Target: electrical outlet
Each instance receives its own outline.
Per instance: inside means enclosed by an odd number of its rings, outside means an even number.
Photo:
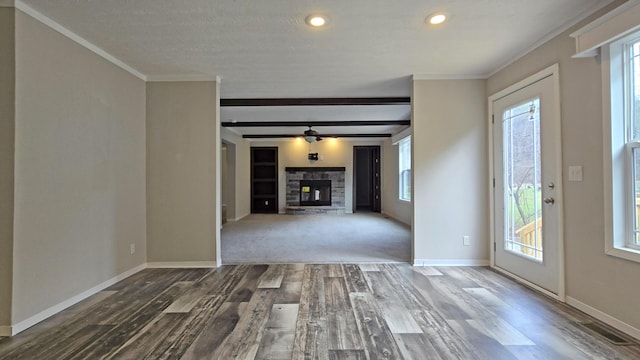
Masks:
[[[134,254],[136,250],[135,244],[133,243],[131,243],[130,246],[130,254]]]
[[[470,246],[470,237],[468,236],[463,236],[463,245],[466,246]]]

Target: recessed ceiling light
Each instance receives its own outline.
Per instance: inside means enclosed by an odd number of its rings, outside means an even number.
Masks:
[[[327,18],[325,16],[319,15],[308,15],[305,20],[307,24],[313,27],[320,27],[324,26],[327,22]]]
[[[426,20],[429,24],[436,25],[438,25],[444,23],[447,19],[447,14],[443,13],[436,13],[429,15]]]

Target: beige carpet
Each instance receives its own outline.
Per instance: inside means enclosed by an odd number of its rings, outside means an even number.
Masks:
[[[327,263],[348,262],[352,263],[365,262],[408,262],[410,258],[410,227],[376,213],[360,213],[341,215],[287,215],[253,214],[237,222],[229,222],[224,225],[222,232],[222,264],[253,263]]]

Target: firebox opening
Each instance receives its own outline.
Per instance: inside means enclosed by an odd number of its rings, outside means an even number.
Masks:
[[[331,180],[300,180],[300,206],[331,206]]]

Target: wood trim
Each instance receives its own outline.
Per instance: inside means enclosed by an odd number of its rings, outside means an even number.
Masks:
[[[342,172],[346,171],[346,167],[285,167],[285,171],[288,172],[306,171],[311,172],[316,172],[335,171],[342,171]]]
[[[391,138],[393,134],[385,133],[383,134],[319,134],[323,139],[326,138]],[[302,134],[256,134],[252,135],[247,135],[241,136],[246,139],[257,139],[280,138],[295,138],[302,137]]]
[[[259,106],[333,106],[344,105],[348,106],[353,105],[411,105],[411,97],[373,97],[371,98],[266,98],[244,99],[220,99],[220,107],[236,107]]]
[[[640,23],[638,19],[640,15],[640,5],[636,2],[630,1],[618,7],[593,21],[570,35],[571,37],[575,38],[576,55],[572,56],[576,58],[597,56],[599,53],[598,49],[604,45],[615,41],[640,29]]]
[[[411,124],[410,120],[356,120],[352,121],[278,121],[262,122],[258,121],[236,122],[221,122],[221,127],[280,127],[319,126],[374,126],[397,125],[409,125]]]

